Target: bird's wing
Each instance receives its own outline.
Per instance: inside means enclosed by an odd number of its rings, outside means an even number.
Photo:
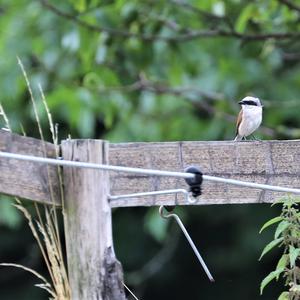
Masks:
[[[239,126],[242,121],[242,109],[241,109],[238,115],[238,117],[236,123],[236,135],[238,135],[238,130]]]

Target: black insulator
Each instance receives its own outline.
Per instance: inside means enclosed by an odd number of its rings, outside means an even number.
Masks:
[[[191,167],[187,167],[184,171],[187,173],[191,173],[196,175],[192,178],[185,178],[186,183],[189,185],[189,190],[192,194],[193,197],[196,197],[201,195],[202,191],[201,192],[201,187],[203,179],[203,175],[199,168],[194,166],[189,166]]]

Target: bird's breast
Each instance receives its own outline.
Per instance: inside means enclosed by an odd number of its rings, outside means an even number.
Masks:
[[[241,123],[239,129],[239,134],[243,136],[247,136],[251,134],[260,126],[262,119],[262,107],[258,107],[257,106],[248,108],[247,107],[243,108],[242,122]]]

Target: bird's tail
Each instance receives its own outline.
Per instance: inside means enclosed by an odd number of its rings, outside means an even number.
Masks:
[[[234,140],[235,141],[241,141],[242,140],[242,136],[241,136],[238,134],[237,134]]]

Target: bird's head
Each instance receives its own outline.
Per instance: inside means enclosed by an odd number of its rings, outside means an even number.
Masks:
[[[248,96],[242,99],[242,100],[238,102],[240,105],[255,106],[263,107],[262,106],[259,98],[257,98],[250,96]]]

